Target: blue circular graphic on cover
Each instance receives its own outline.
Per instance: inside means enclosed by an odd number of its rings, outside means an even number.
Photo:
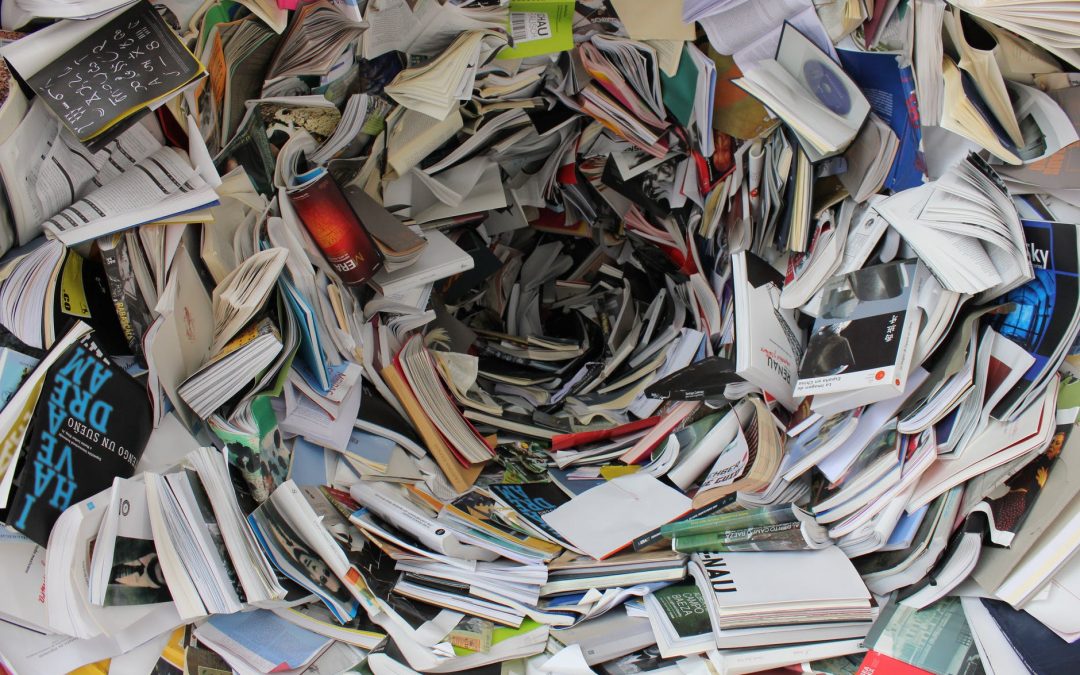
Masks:
[[[803,73],[807,84],[811,91],[824,106],[832,112],[841,116],[846,115],[850,112],[852,104],[851,98],[839,76],[820,61],[810,60],[804,64]]]

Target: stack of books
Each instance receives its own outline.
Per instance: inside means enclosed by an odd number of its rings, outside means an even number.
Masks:
[[[831,673],[1061,673],[1080,660],[1080,504],[1071,467],[1080,454],[1080,102],[1080,3],[1040,0],[681,0],[304,0],[8,0],[0,16],[0,568],[9,582],[0,610],[0,670],[58,674],[108,660],[117,671],[268,673],[748,673],[781,669]]]

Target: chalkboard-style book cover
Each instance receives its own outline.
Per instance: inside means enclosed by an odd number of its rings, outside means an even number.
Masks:
[[[35,72],[22,74],[29,85],[72,132],[94,152],[111,137],[110,130],[128,122],[204,74],[206,70],[172,31],[149,2],[137,2],[116,14],[88,37]]]
[[[111,362],[90,334],[71,347],[47,372],[34,413],[16,493],[8,514],[8,525],[22,532],[41,546],[46,546],[52,526],[64,509],[93,495],[110,486],[115,476],[131,477],[152,430],[151,407],[144,387]]]

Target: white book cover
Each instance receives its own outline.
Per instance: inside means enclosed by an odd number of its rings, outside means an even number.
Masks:
[[[682,516],[691,510],[691,500],[679,491],[664,484],[650,475],[638,472],[610,480],[575,497],[555,510],[543,515],[543,519],[563,537],[589,555],[599,560],[609,556],[630,544],[634,539]]]
[[[913,262],[895,262],[871,267],[833,278],[824,286],[821,312],[815,323],[799,368],[799,378],[794,390],[794,396],[828,394],[845,391],[885,389],[897,394],[903,391],[909,373],[921,315],[916,302],[921,285],[928,275],[928,269]]]
[[[842,550],[835,546],[810,551],[696,553],[691,559],[706,576],[714,592],[716,607],[721,614],[727,611],[754,611],[757,607],[763,612],[773,612],[784,608],[869,604],[870,595],[854,567]]]
[[[796,323],[792,310],[780,308],[780,298],[783,276],[762,259],[751,253],[743,251],[732,255],[732,266],[735,285],[735,306],[736,344],[740,346],[736,351],[736,372],[749,382],[762,388],[788,409],[794,409],[796,402],[793,392],[798,379],[798,366],[801,361],[806,337]]]

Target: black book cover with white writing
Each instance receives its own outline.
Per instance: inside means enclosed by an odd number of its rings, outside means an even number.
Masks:
[[[18,478],[18,485],[6,523],[42,546],[46,546],[53,525],[64,509],[109,487],[116,476],[131,477],[152,431],[151,406],[144,387],[108,359],[91,334],[76,343],[49,370],[45,378],[27,437],[25,462]]]
[[[60,55],[27,79],[28,84],[77,137],[95,152],[102,144],[90,140],[108,131],[114,125],[141,114],[203,73],[201,65],[161,18],[151,3],[139,1],[115,16],[75,47]]]

